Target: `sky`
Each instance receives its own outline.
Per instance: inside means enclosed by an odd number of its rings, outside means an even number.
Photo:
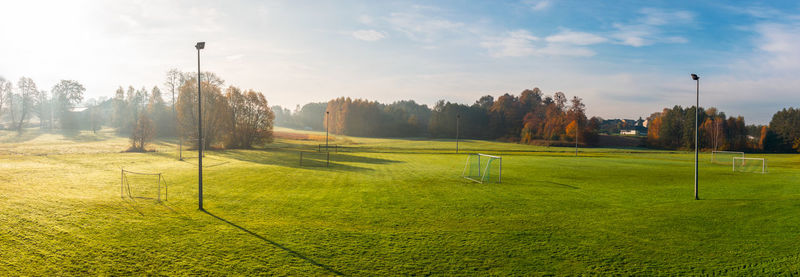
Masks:
[[[201,53],[201,70],[214,72],[231,85],[263,92],[269,102],[293,109],[298,104],[326,101],[342,96],[388,102],[411,99],[431,106],[438,100],[470,104],[483,95],[516,94],[538,86],[548,96],[557,91],[583,98],[588,115],[606,118],[639,118],[675,105],[694,106],[695,84],[688,74],[700,74],[700,106],[715,106],[730,116],[743,115],[747,123],[767,124],[776,111],[800,104],[800,1],[573,1],[561,0],[473,1],[45,1],[25,1],[5,1],[0,9],[0,77],[16,82],[22,76],[33,78],[40,89],[50,90],[60,79],[75,80],[85,85],[87,98],[111,97],[117,87],[164,87],[165,74],[171,67],[188,72],[197,72],[196,41],[206,41],[206,47]]]

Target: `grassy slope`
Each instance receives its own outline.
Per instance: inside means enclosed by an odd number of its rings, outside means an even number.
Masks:
[[[770,160],[770,174],[733,173],[728,166],[701,163],[701,201],[692,200],[692,155],[687,153],[605,149],[589,149],[579,158],[570,157],[572,150],[476,141],[462,142],[467,150],[504,154],[503,184],[476,184],[459,178],[465,155],[449,154],[452,141],[399,140],[338,138],[368,152],[337,153],[333,168],[298,167],[296,150],[317,141],[278,141],[267,150],[240,150],[209,153],[205,161],[205,213],[196,210],[196,158],[176,162],[169,143],[158,144],[159,152],[143,154],[119,153],[127,141],[105,131],[96,136],[86,133],[65,137],[53,134],[0,135],[0,275],[47,275],[64,271],[76,274],[173,273],[220,274],[224,273],[293,275],[496,274],[506,275],[600,273],[637,274],[665,273],[670,274],[704,273],[747,274],[799,271],[800,189],[795,183],[799,172],[797,155],[764,155]],[[164,172],[170,185],[169,201],[159,203],[146,199],[120,199],[119,194],[119,168]]]

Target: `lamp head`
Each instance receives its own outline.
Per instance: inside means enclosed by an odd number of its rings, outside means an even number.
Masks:
[[[695,74],[691,74],[692,79],[695,80],[699,80],[699,76]]]
[[[206,42],[197,42],[197,44],[195,46],[196,49],[199,50],[204,49],[205,43]]]

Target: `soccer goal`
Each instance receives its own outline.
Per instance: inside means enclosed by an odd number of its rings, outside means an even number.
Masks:
[[[483,154],[468,154],[464,170],[461,177],[480,183],[489,182],[495,182],[500,183],[502,174],[502,157]]]
[[[338,153],[339,151],[340,146],[339,145],[329,144],[330,145],[323,144],[319,144],[318,147],[318,152],[331,152]]]
[[[711,156],[711,163],[725,163],[723,164],[731,163],[733,162],[733,158],[736,157],[744,158],[745,157],[745,153],[744,152],[732,151],[712,151]]]
[[[162,189],[163,191],[164,198],[163,200],[166,201],[168,196],[168,189],[166,181],[162,174],[163,173],[147,173],[135,172],[121,169],[121,187],[120,189],[121,197],[124,198],[126,193],[129,198],[157,199],[158,201],[162,200]]]
[[[766,159],[762,158],[755,158],[733,157],[732,167],[733,171],[746,172],[759,172],[763,174],[767,172],[767,164]]]

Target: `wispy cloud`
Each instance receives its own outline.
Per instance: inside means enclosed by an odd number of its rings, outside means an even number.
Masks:
[[[567,30],[560,33],[546,37],[545,40],[552,43],[564,43],[578,45],[589,45],[601,43],[608,41],[608,39],[604,37],[594,34],[583,32],[579,32]]]
[[[416,41],[431,42],[441,36],[442,32],[455,32],[466,25],[463,23],[436,17],[427,16],[420,13],[391,13],[389,17],[386,20],[394,29],[405,34],[409,38]]]
[[[377,41],[385,38],[386,34],[382,32],[370,29],[371,30],[359,30],[352,32],[352,36],[357,39],[365,41]]]
[[[534,1],[529,0],[523,2],[529,6],[531,10],[536,11],[542,11],[548,9],[551,5],[552,4],[551,0],[540,0]]]
[[[509,31],[504,36],[486,38],[480,45],[489,51],[490,56],[497,57],[551,56],[594,56],[595,52],[587,48],[574,45],[586,45],[586,43],[594,43],[600,39],[590,36],[590,34],[561,37],[548,37],[543,44],[540,38],[533,35],[528,31],[520,29],[521,30]]]
[[[532,55],[536,53],[536,49],[533,42],[540,39],[526,30],[517,30],[508,32],[505,36],[490,38],[481,43],[481,46],[488,49],[490,55],[494,57],[519,57]]]
[[[664,28],[673,25],[686,25],[694,22],[694,14],[687,11],[668,11],[651,8],[644,8],[639,11],[640,17],[628,23],[616,23],[612,25],[616,30],[610,36],[616,39],[619,44],[637,47],[651,45],[657,43],[685,43],[689,40],[680,36],[668,36],[664,35]]]

